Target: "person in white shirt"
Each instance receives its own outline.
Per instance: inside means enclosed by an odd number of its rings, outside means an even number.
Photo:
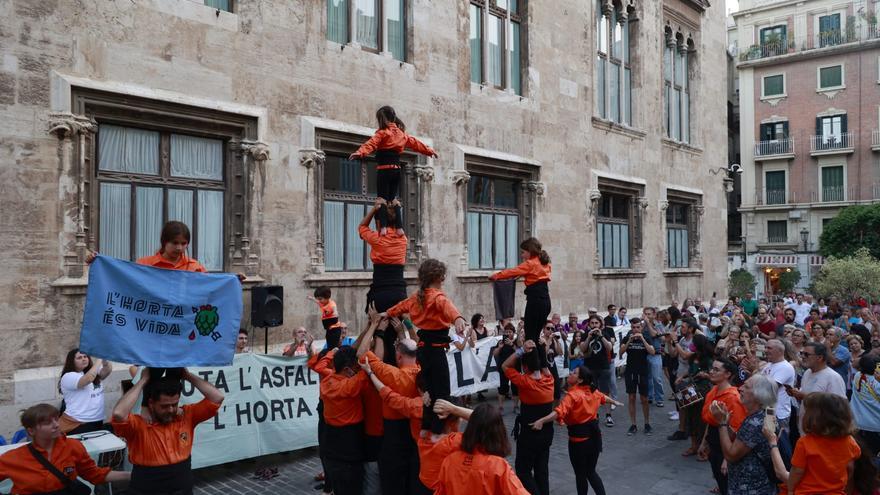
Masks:
[[[77,349],[73,349],[67,355],[59,383],[59,389],[64,399],[65,409],[59,420],[59,427],[64,434],[77,434],[100,430],[104,428],[105,413],[104,390],[101,381],[113,371],[110,362],[97,359],[93,362],[91,358]]]
[[[784,387],[788,394],[802,403],[804,398],[812,392],[826,392],[841,396],[846,400],[846,386],[840,375],[832,369],[827,366],[828,350],[825,345],[809,341],[803,348],[801,355],[804,365],[807,369],[802,377],[800,390],[789,386]],[[799,416],[799,430],[803,433],[800,420],[804,417],[803,405],[801,405]]]
[[[804,297],[803,294],[798,294],[797,297],[796,302],[787,305],[786,307],[794,310],[796,314],[795,319],[795,323],[803,327],[805,320],[809,315],[812,305],[804,301]]]

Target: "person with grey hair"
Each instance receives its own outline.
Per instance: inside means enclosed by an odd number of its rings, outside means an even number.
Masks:
[[[825,343],[828,348],[828,366],[840,375],[849,390],[849,376],[851,364],[851,354],[848,348],[840,344],[844,336],[844,331],[838,327],[832,327],[826,331],[825,338]]]
[[[726,405],[719,401],[713,401],[709,409],[713,417],[719,424],[721,447],[727,466],[727,485],[729,495],[773,495],[777,492],[766,468],[771,462],[770,450],[778,447],[769,443],[762,433],[765,416],[765,408],[775,406],[777,399],[777,385],[764,375],[753,375],[740,389],[741,401],[747,412],[747,416],[736,433],[732,431],[730,424],[730,412]]]
[[[777,432],[781,441],[780,452],[785,458],[789,458],[793,450],[789,439],[790,429],[789,420],[791,416],[791,398],[786,392],[785,387],[796,385],[796,373],[793,366],[785,359],[785,345],[780,339],[770,339],[767,343],[765,349],[767,363],[760,372],[777,385],[777,400],[774,407],[779,429]]]
[[[836,394],[846,398],[846,386],[840,375],[827,366],[828,349],[824,344],[813,342],[808,342],[801,352],[801,358],[806,369],[801,380],[801,388],[797,389],[789,386],[785,387],[788,394],[801,402],[811,392],[827,392]],[[799,432],[802,421],[804,410],[799,408]]]

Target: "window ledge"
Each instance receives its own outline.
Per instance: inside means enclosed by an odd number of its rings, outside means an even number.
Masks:
[[[239,17],[237,13],[229,12],[204,5],[204,3],[199,1],[189,1],[183,2],[176,0],[154,0],[150,2],[144,2],[139,5],[145,5],[150,9],[191,21],[209,25],[215,28],[219,28],[231,32],[237,32],[239,29]]]
[[[789,251],[796,252],[799,246],[799,243],[776,243],[760,242],[756,244],[756,248],[760,250],[776,250]]]
[[[486,96],[494,98],[499,101],[511,103],[528,102],[528,100],[525,96],[516,94],[513,89],[499,88],[489,84],[476,83],[472,81],[470,83],[470,94],[476,96]]]
[[[846,89],[846,85],[840,85],[842,86],[824,87],[825,88],[820,87],[816,89],[817,94],[818,93],[835,92]]]
[[[700,268],[668,268],[663,270],[664,277],[698,277],[703,275],[703,270]]]
[[[470,284],[477,283],[490,283],[488,277],[500,270],[470,270],[455,276],[460,283]]]
[[[593,116],[591,119],[593,127],[610,132],[614,132],[634,139],[644,139],[646,135],[646,132],[636,129],[632,127]]]
[[[603,269],[593,272],[592,277],[598,279],[622,279],[645,278],[647,275],[647,271],[643,270],[625,269]]]
[[[54,288],[60,295],[86,295],[88,286],[88,277],[86,276],[75,278],[63,276],[50,283],[50,286]],[[265,279],[258,275],[253,276],[248,276],[242,283],[242,289],[246,291],[260,284],[265,283]]]
[[[676,141],[666,138],[662,138],[663,145],[672,149],[681,151],[695,155],[702,155],[703,151],[702,149],[683,142]]]
[[[330,285],[336,287],[367,287],[371,285],[373,278],[373,271],[366,272],[329,272],[307,275],[304,279],[308,287],[313,288],[325,285]],[[404,271],[404,280],[408,282],[415,282],[417,279],[417,273],[413,271]]]

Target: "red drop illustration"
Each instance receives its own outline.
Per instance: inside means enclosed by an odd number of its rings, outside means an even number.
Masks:
[[[194,330],[189,334],[188,339],[192,341],[193,340],[195,339],[195,332]]]

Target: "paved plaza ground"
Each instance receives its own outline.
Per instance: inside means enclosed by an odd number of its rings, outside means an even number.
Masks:
[[[708,463],[696,461],[694,457],[683,458],[680,454],[690,445],[688,441],[669,441],[665,438],[676,430],[677,422],[669,421],[667,412],[675,409],[670,401],[664,408],[651,407],[653,435],[647,436],[642,432],[641,415],[639,411],[639,433],[633,436],[626,435],[629,423],[626,407],[614,411],[615,427],[603,427],[604,450],[599,460],[599,471],[609,495],[637,494],[642,495],[708,494],[714,483]],[[226,464],[196,471],[196,495],[263,494],[319,495],[312,477],[321,470],[316,448],[311,448],[291,453],[265,456],[254,460]],[[566,431],[561,427],[556,427],[550,460],[550,487],[553,494],[575,494],[573,473],[568,457]],[[264,467],[278,467],[279,476],[269,481],[254,480],[254,471]],[[509,402],[505,409],[505,423],[510,426],[515,419]],[[493,393],[488,400],[496,399]]]

